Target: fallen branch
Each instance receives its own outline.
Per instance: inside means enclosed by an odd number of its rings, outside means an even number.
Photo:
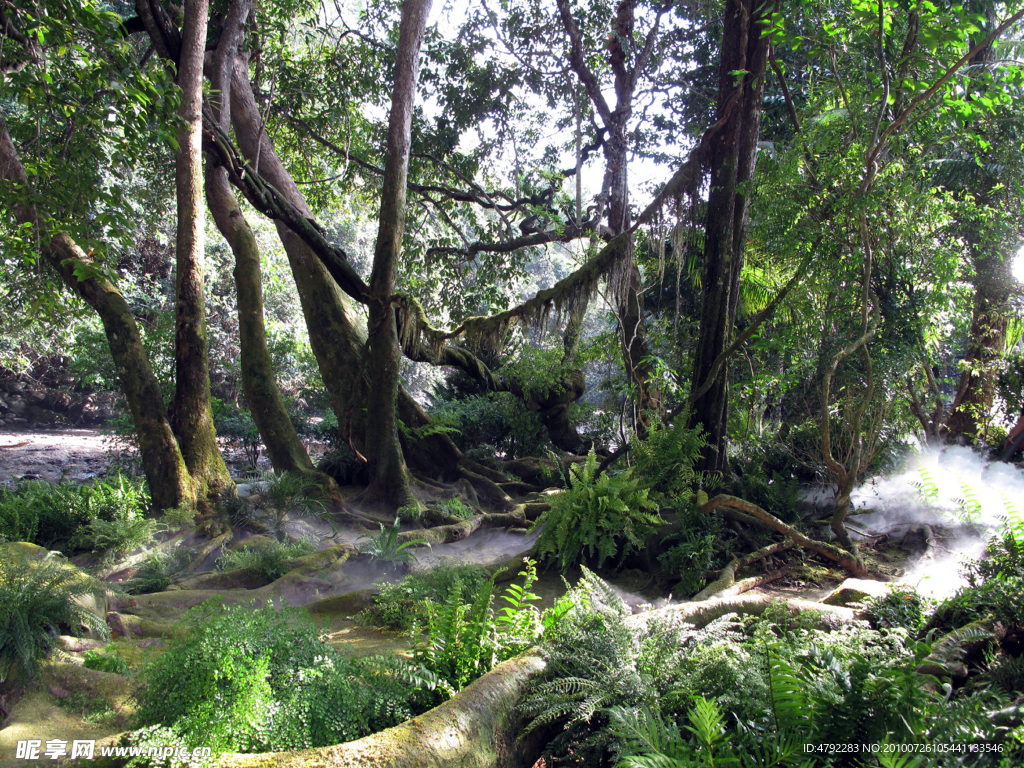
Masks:
[[[734,557],[722,570],[717,579],[691,598],[693,602],[697,602],[707,600],[734,587],[736,573],[743,568],[773,554],[790,549],[794,546],[794,542],[790,540],[785,540],[761,548],[750,553],[741,558]],[[740,594],[735,591],[731,594]],[[751,586],[746,589],[754,588]]]
[[[798,530],[780,520],[756,505],[734,496],[720,493],[698,509],[701,513],[708,514],[723,506],[740,510],[792,539],[797,545],[815,551],[845,568],[855,576],[862,578],[868,575],[868,570],[862,561],[855,555],[831,544],[809,538]]]

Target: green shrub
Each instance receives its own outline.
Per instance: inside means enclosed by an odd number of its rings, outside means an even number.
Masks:
[[[684,525],[680,532],[665,541],[670,545],[658,558],[660,564],[667,575],[678,577],[679,581],[673,592],[681,596],[690,596],[700,591],[706,584],[706,572],[711,569],[717,555],[716,540],[716,533],[694,529]]]
[[[156,520],[134,515],[133,516],[106,520],[95,518],[79,530],[74,540],[83,548],[89,548],[94,552],[101,553],[107,561],[116,560],[151,542],[159,526]]]
[[[182,637],[172,641],[166,653],[146,667],[137,697],[139,725],[170,727],[187,746],[210,746],[216,751],[267,751],[322,746],[355,739],[406,720],[426,707],[426,696],[436,683],[429,673],[397,658],[376,657],[357,659],[346,657],[321,641],[317,629],[303,611],[238,605],[227,607],[213,600],[189,611],[183,621],[192,628]]]
[[[532,681],[516,712],[528,720],[524,734],[539,729],[549,729],[556,734],[544,752],[560,763],[594,766],[612,765],[616,748],[615,739],[607,728],[609,707],[621,706],[635,708],[654,707],[669,686],[682,639],[681,626],[671,621],[651,621],[635,631],[626,623],[631,610],[608,585],[584,568],[581,582],[566,595],[563,605],[568,607],[557,626],[545,635],[547,662],[545,670]]]
[[[458,518],[464,520],[472,517],[477,513],[474,509],[466,504],[460,498],[451,498],[438,505],[438,509],[442,514]]]
[[[368,479],[366,465],[345,443],[335,446],[325,454],[317,464],[317,468],[331,477],[340,485],[348,485],[365,484]]]
[[[333,524],[327,505],[328,496],[322,486],[315,479],[299,472],[287,471],[278,475],[272,472],[261,472],[255,484],[259,492],[253,498],[233,503],[234,508],[228,512],[237,520],[256,523],[281,539],[286,535],[286,527],[289,517],[306,516],[321,519]]]
[[[259,459],[262,442],[259,432],[250,412],[214,398],[213,408],[215,429],[218,437],[222,438],[232,447],[242,450],[250,467],[255,467]]]
[[[875,629],[903,628],[915,634],[924,622],[927,600],[912,587],[896,584],[891,586],[885,596],[868,600],[865,611],[866,617]]]
[[[597,461],[595,453],[591,450],[584,464],[570,467],[568,489],[553,498],[550,510],[542,514],[534,524],[533,529],[543,526],[534,548],[537,557],[556,563],[563,571],[586,560],[599,568],[608,560],[617,557],[620,561],[631,552],[644,548],[646,537],[657,530],[664,522],[658,515],[646,510],[657,510],[657,505],[648,499],[648,489],[632,476],[631,469],[615,476],[605,472],[596,477]]]
[[[143,482],[130,479],[122,475],[114,476],[85,485],[66,483],[53,484],[46,481],[25,481],[12,488],[0,488],[0,535],[10,541],[26,541],[51,549],[59,547],[68,554],[90,550],[91,544],[87,539],[76,537],[92,520],[112,521],[134,519],[144,516],[151,500]]]
[[[129,671],[129,667],[126,661],[114,652],[102,653],[91,649],[84,654],[84,668],[122,675],[128,675]]]
[[[535,563],[526,559],[523,571],[517,575],[523,579],[522,585],[512,583],[500,597],[505,604],[496,614],[493,608],[494,575],[481,585],[475,593],[464,593],[460,584],[454,585],[442,603],[426,602],[426,632],[414,641],[414,659],[437,676],[442,690],[451,695],[495,666],[532,646],[543,632],[544,624],[539,610],[531,604],[541,599],[531,591],[537,577]]]
[[[483,458],[487,455],[501,455],[507,458],[542,455],[548,443],[548,434],[538,414],[523,407],[523,400],[508,392],[478,394],[448,401],[441,401],[429,411],[430,417],[458,431],[450,436],[462,451],[474,451],[473,458]]]
[[[76,600],[91,595],[101,595],[104,591],[103,585],[70,566],[54,552],[43,560],[33,560],[17,555],[0,555],[0,684],[18,670],[29,680],[38,672],[41,662],[59,648],[61,631],[78,632],[82,626],[101,639],[109,636],[109,629],[102,617],[80,605]]]
[[[272,542],[264,546],[248,548],[244,544],[238,550],[227,550],[217,559],[217,568],[222,571],[230,571],[248,568],[256,570],[266,581],[271,582],[281,577],[291,569],[295,560],[316,551],[316,545],[311,541],[301,540],[293,543]]]
[[[464,595],[476,594],[489,579],[489,572],[481,566],[466,564],[443,564],[431,569],[410,573],[397,583],[382,583],[377,586],[378,592],[373,598],[373,604],[359,615],[363,623],[396,631],[411,629],[415,622],[423,623],[426,619],[426,603],[442,603],[451,593],[456,591]]]
[[[391,528],[385,528],[384,524],[380,522],[380,534],[375,537],[364,536],[359,540],[365,542],[359,545],[359,551],[384,564],[388,567],[399,566],[406,566],[417,561],[412,548],[421,545],[431,546],[426,541],[419,539],[402,540],[399,536],[401,520],[397,516]]]
[[[800,486],[798,477],[778,472],[766,473],[754,462],[750,462],[736,485],[735,494],[760,507],[786,522],[795,523],[799,517],[798,508],[800,497]]]
[[[165,591],[172,583],[187,576],[196,553],[191,547],[179,546],[168,552],[155,552],[148,555],[138,567],[135,573],[126,584],[126,591],[132,594],[140,594]]]
[[[635,474],[656,498],[665,496],[676,506],[685,506],[692,500],[696,489],[700,487],[710,489],[715,481],[708,475],[693,469],[694,462],[698,460],[706,442],[703,431],[687,427],[688,416],[682,413],[668,425],[652,422],[646,440],[633,439],[631,457]]]

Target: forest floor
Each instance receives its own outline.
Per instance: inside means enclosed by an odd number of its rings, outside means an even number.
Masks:
[[[163,653],[168,637],[180,631],[183,616],[189,608],[215,596],[229,603],[285,599],[291,606],[303,606],[323,629],[329,643],[356,655],[409,651],[409,633],[388,632],[367,626],[356,617],[369,604],[376,582],[400,579],[401,573],[386,573],[366,555],[355,555],[287,575],[270,584],[240,572],[217,572],[212,552],[186,581],[160,593],[112,597],[108,619],[116,634],[109,648],[127,660],[135,674],[148,659]],[[0,767],[23,763],[7,759],[18,738],[110,738],[130,724],[132,679],[81,668],[83,647],[47,673],[42,684],[8,702],[0,701],[8,715],[0,727]],[[21,479],[84,482],[106,473],[118,460],[109,438],[97,429],[62,429],[15,432],[0,429],[0,485]],[[445,561],[492,565],[528,555],[537,536],[483,528],[462,540],[417,550],[417,569],[431,568]],[[750,594],[819,601],[846,577],[842,571],[810,559],[783,578]],[[635,612],[686,601],[670,594],[674,585],[639,568],[600,573]],[[918,549],[904,541],[889,541],[873,548],[869,556],[875,572],[888,579],[900,576]],[[305,532],[319,536],[322,550],[339,544],[356,545],[369,529],[346,525],[333,533],[322,520],[290,520]],[[581,574],[575,570],[563,575],[544,571],[533,589],[541,598],[539,608],[550,606]],[[106,576],[113,582],[134,572],[128,569]],[[89,568],[91,555],[74,558],[73,563]],[[97,692],[100,684],[112,686],[109,692]],[[508,583],[501,583],[495,592],[504,591]],[[235,530],[236,540],[248,534]]]

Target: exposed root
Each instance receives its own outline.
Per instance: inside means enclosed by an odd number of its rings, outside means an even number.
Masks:
[[[460,466],[459,472],[473,487],[481,500],[504,512],[509,511],[513,506],[513,500],[495,481],[473,470]]]
[[[791,540],[786,540],[760,548],[740,558],[734,557],[721,571],[718,578],[693,597],[693,601],[703,601],[732,589],[735,585],[735,576],[738,571],[769,556],[792,548],[795,543]],[[744,590],[730,592],[730,594],[738,594]],[[757,585],[752,585],[746,589],[751,589]]]
[[[783,599],[766,595],[747,595],[742,597],[714,597],[708,600],[669,606],[630,617],[627,621],[636,624],[647,622],[656,617],[676,617],[699,628],[703,628],[715,620],[730,613],[759,616],[772,604],[782,604],[792,616],[813,613],[820,614],[818,626],[823,629],[831,629],[852,624],[857,620],[857,612],[852,608],[825,605],[820,603],[794,598]]]
[[[725,506],[740,510],[792,539],[797,545],[815,551],[845,568],[858,578],[865,578],[869,572],[863,562],[854,554],[828,543],[809,538],[798,530],[780,520],[756,505],[734,496],[723,494],[716,496],[700,507],[700,512],[708,514],[720,507]]]

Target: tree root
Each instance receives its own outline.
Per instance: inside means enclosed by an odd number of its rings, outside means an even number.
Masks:
[[[502,512],[508,512],[513,506],[513,500],[494,480],[464,466],[459,466],[459,472],[474,488],[479,498]]]
[[[753,584],[745,589],[737,591],[734,590],[736,573],[740,570],[771,555],[790,549],[796,544],[791,540],[785,540],[758,549],[740,558],[734,557],[722,570],[717,579],[691,598],[695,602],[706,600],[722,593],[736,594],[753,588],[757,584]]]
[[[746,595],[742,597],[714,597],[708,600],[672,605],[630,617],[627,622],[635,625],[661,617],[676,617],[700,629],[717,619],[731,613],[755,616],[760,616],[773,604],[783,605],[791,616],[815,613],[821,614],[818,623],[819,629],[832,629],[853,624],[857,619],[857,612],[851,608],[835,606],[794,598],[782,599],[767,595]]]
[[[780,520],[756,505],[734,496],[723,494],[716,496],[700,507],[700,513],[709,514],[719,507],[725,506],[740,510],[792,539],[797,545],[815,551],[845,568],[856,577],[861,578],[868,576],[868,570],[859,557],[831,544],[809,538],[798,530]]]
[[[284,753],[221,755],[217,763],[224,768],[307,768],[311,766],[336,766],[340,768],[439,768],[458,765],[462,768],[528,768],[539,755],[540,745],[536,739],[517,740],[522,726],[511,714],[531,679],[545,668],[545,660],[536,648],[499,665],[474,682],[447,702],[409,721],[356,741],[328,747]]]

